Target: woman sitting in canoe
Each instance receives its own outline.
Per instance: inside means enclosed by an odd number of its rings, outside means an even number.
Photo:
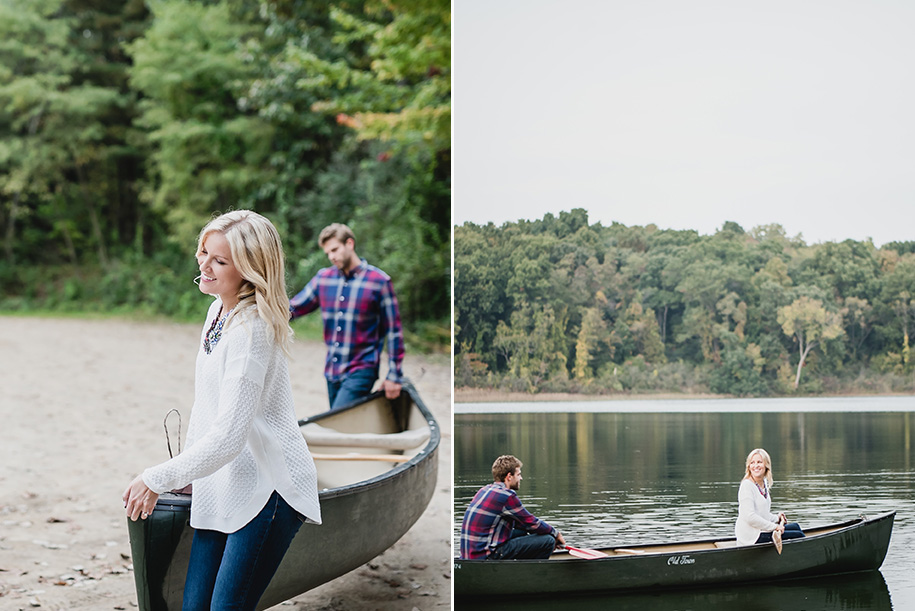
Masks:
[[[751,451],[747,457],[745,475],[740,484],[738,496],[739,504],[739,513],[735,527],[736,536],[738,545],[751,545],[757,543],[769,543],[773,541],[773,532],[784,540],[805,537],[798,523],[787,523],[787,516],[783,513],[775,514],[771,513],[771,498],[770,491],[773,481],[770,455],[763,449],[759,448]]]
[[[201,292],[215,297],[207,315],[196,360],[195,398],[184,452],[159,465],[147,469],[129,484],[123,496],[128,517],[146,519],[154,509],[159,494],[193,484],[190,524],[195,529],[183,597],[183,609],[254,609],[302,522],[321,523],[315,466],[295,418],[287,359],[292,334],[284,278],[284,258],[280,238],[274,226],[263,216],[245,210],[226,213],[205,225],[198,240],[197,253]]]

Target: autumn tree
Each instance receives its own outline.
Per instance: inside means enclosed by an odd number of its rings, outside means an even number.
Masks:
[[[790,304],[779,309],[777,319],[786,335],[793,336],[798,345],[799,359],[794,385],[795,390],[799,385],[802,369],[811,351],[823,341],[835,339],[845,334],[842,325],[842,317],[840,313],[827,310],[822,301],[806,296],[801,296]]]
[[[585,382],[592,380],[594,376],[594,369],[593,362],[597,359],[601,352],[607,352],[606,340],[607,336],[607,324],[603,319],[598,308],[590,307],[583,312],[581,325],[575,346],[575,361],[573,372],[575,379]]]

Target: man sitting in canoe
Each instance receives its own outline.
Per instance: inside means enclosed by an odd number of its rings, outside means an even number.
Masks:
[[[511,455],[502,455],[492,464],[493,483],[485,486],[476,493],[464,515],[461,532],[461,559],[544,559],[549,557],[557,543],[565,546],[565,540],[557,529],[533,515],[524,508],[516,493],[522,480],[520,460]]]

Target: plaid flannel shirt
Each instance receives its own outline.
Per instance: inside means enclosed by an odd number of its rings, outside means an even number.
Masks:
[[[464,515],[461,531],[461,559],[486,559],[494,549],[509,540],[513,529],[520,528],[534,534],[556,534],[556,529],[527,511],[523,506],[516,493],[501,482],[496,482],[483,487],[476,493]]]
[[[324,339],[328,349],[325,364],[325,377],[330,381],[340,381],[353,371],[368,368],[379,369],[382,349],[387,346],[389,365],[387,379],[399,383],[403,381],[402,364],[404,353],[404,343],[397,299],[389,276],[363,259],[359,265],[347,275],[334,266],[321,269],[298,294],[290,300],[290,310],[292,318],[305,315],[319,308],[322,314]]]

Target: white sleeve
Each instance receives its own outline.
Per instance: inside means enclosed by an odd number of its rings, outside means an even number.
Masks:
[[[259,407],[266,371],[266,356],[270,352],[263,329],[251,329],[260,325],[239,320],[230,334],[223,335],[227,350],[225,370],[220,385],[217,416],[206,432],[181,454],[163,463],[145,470],[142,476],[145,483],[153,491],[160,494],[166,491],[183,487],[197,479],[211,474],[230,462],[241,453],[245,446],[253,419]]]

